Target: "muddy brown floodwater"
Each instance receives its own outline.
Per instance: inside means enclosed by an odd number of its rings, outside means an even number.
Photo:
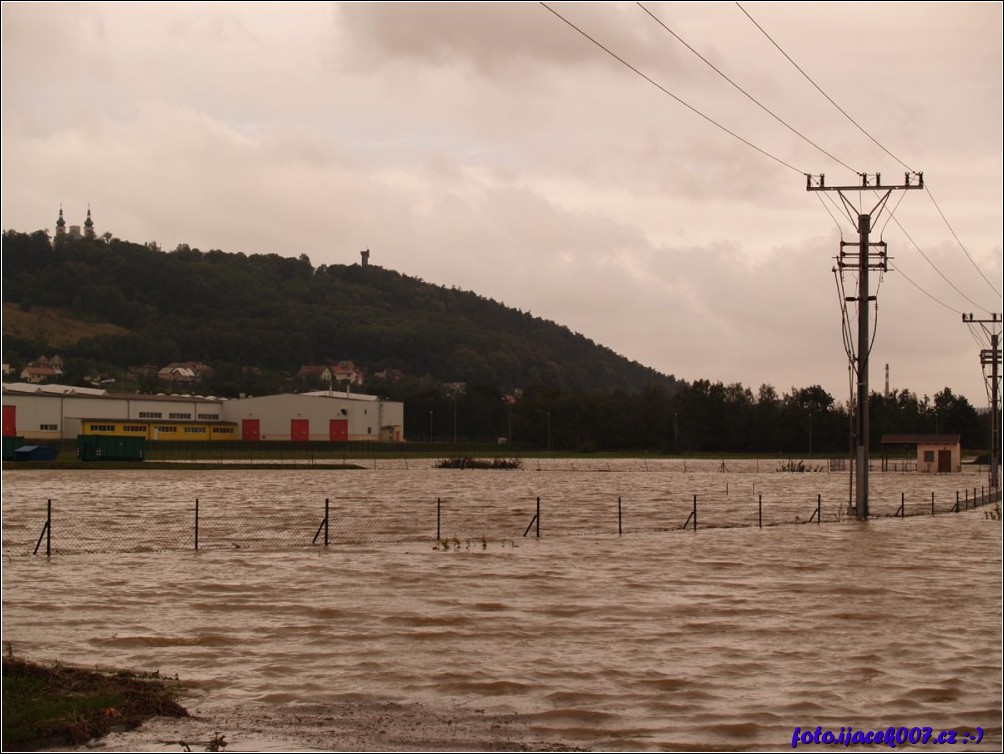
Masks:
[[[777,462],[695,463],[593,459],[589,463],[551,461],[519,471],[441,471],[419,462],[353,471],[5,472],[3,480],[3,640],[14,652],[34,659],[177,673],[190,689],[192,720],[159,720],[104,741],[105,748],[173,750],[224,733],[229,751],[257,749],[594,749],[613,750],[790,749],[794,728],[867,731],[897,727],[983,733],[967,750],[993,751],[1001,748],[1002,526],[987,507],[948,513],[956,491],[980,486],[977,473],[938,476],[873,472],[873,511],[888,515],[862,523],[846,516],[846,473],[777,473]],[[49,498],[53,500],[52,558],[32,557]],[[323,516],[323,499],[330,500],[329,546],[309,545]],[[201,550],[191,547],[191,515],[197,497],[204,514]],[[536,510],[540,496],[542,537],[522,536]],[[698,495],[700,528],[681,531]],[[617,498],[622,498],[622,537],[617,534]],[[437,497],[440,508],[441,543],[435,539]],[[819,504],[824,522],[806,524]],[[908,517],[890,517],[905,499]],[[757,525],[761,500],[766,511],[763,529]]]

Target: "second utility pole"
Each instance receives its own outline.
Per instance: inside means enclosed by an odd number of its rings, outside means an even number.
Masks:
[[[857,518],[866,519],[869,514],[868,506],[869,425],[869,384],[868,361],[870,346],[868,304],[876,298],[869,293],[869,270],[873,268],[885,271],[887,267],[887,256],[884,242],[870,242],[873,219],[877,219],[893,190],[923,189],[923,173],[915,174],[915,182],[907,172],[903,186],[882,186],[880,174],[869,175],[862,173],[860,186],[825,186],[825,176],[806,176],[807,191],[837,191],[845,210],[857,229],[859,236],[857,259],[845,259],[844,246],[853,246],[842,241],[838,265],[842,271],[847,267],[858,271],[858,294],[856,298],[858,305],[858,327],[856,357],[851,358],[856,361],[855,448],[852,471],[856,470],[855,503],[854,510]],[[845,192],[860,191],[884,192],[869,213],[862,213],[845,197]],[[880,247],[876,261],[872,261],[870,251],[871,246]]]
[[[989,485],[992,491],[999,490],[999,468],[1001,461],[1001,443],[999,418],[1000,412],[999,389],[1000,374],[997,368],[1001,362],[1000,334],[999,330],[1003,319],[1000,314],[992,313],[991,319],[977,319],[971,314],[962,316],[963,322],[970,325],[979,324],[989,338],[991,349],[981,349],[980,358],[986,380],[986,367],[991,366],[988,388],[990,400],[989,457],[990,462]]]

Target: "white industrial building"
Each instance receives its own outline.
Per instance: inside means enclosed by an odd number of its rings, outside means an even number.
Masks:
[[[266,440],[333,441],[402,441],[404,436],[402,403],[382,400],[375,396],[334,392],[277,395],[227,400],[215,397],[110,393],[104,390],[60,385],[41,385],[15,383],[3,385],[3,436],[23,436],[26,440],[39,441],[77,438],[84,420],[156,422],[165,430],[177,429],[186,423],[233,423],[239,426],[234,436],[247,441]],[[173,436],[174,432],[164,431],[163,436]]]
[[[240,435],[244,440],[351,441],[372,441],[395,442],[403,440],[404,403],[381,400],[375,396],[327,391],[318,391],[304,394],[285,394],[229,400],[223,405],[223,419],[240,424]]]

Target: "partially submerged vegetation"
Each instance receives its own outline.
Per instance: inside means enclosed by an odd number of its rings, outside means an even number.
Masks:
[[[802,460],[790,459],[784,462],[778,464],[777,472],[790,472],[794,473],[815,472],[821,472],[827,470],[826,466],[814,466],[808,465]]]
[[[79,745],[115,730],[131,729],[153,716],[187,717],[188,713],[177,701],[181,687],[177,680],[161,678],[159,673],[137,674],[122,671],[106,672],[68,667],[58,663],[46,666],[18,657],[4,656],[2,668],[2,744],[4,750],[40,750],[67,745]]]
[[[518,470],[523,468],[522,460],[515,458],[510,459],[500,458],[489,459],[466,457],[451,457],[453,458],[441,459],[436,464],[436,468],[445,469],[489,469]]]

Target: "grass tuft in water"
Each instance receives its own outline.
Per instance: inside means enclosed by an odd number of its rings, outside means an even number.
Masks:
[[[434,467],[441,469],[485,469],[508,470],[518,470],[523,468],[522,460],[516,458],[508,459],[502,458],[486,459],[466,457],[453,457],[439,460]]]

